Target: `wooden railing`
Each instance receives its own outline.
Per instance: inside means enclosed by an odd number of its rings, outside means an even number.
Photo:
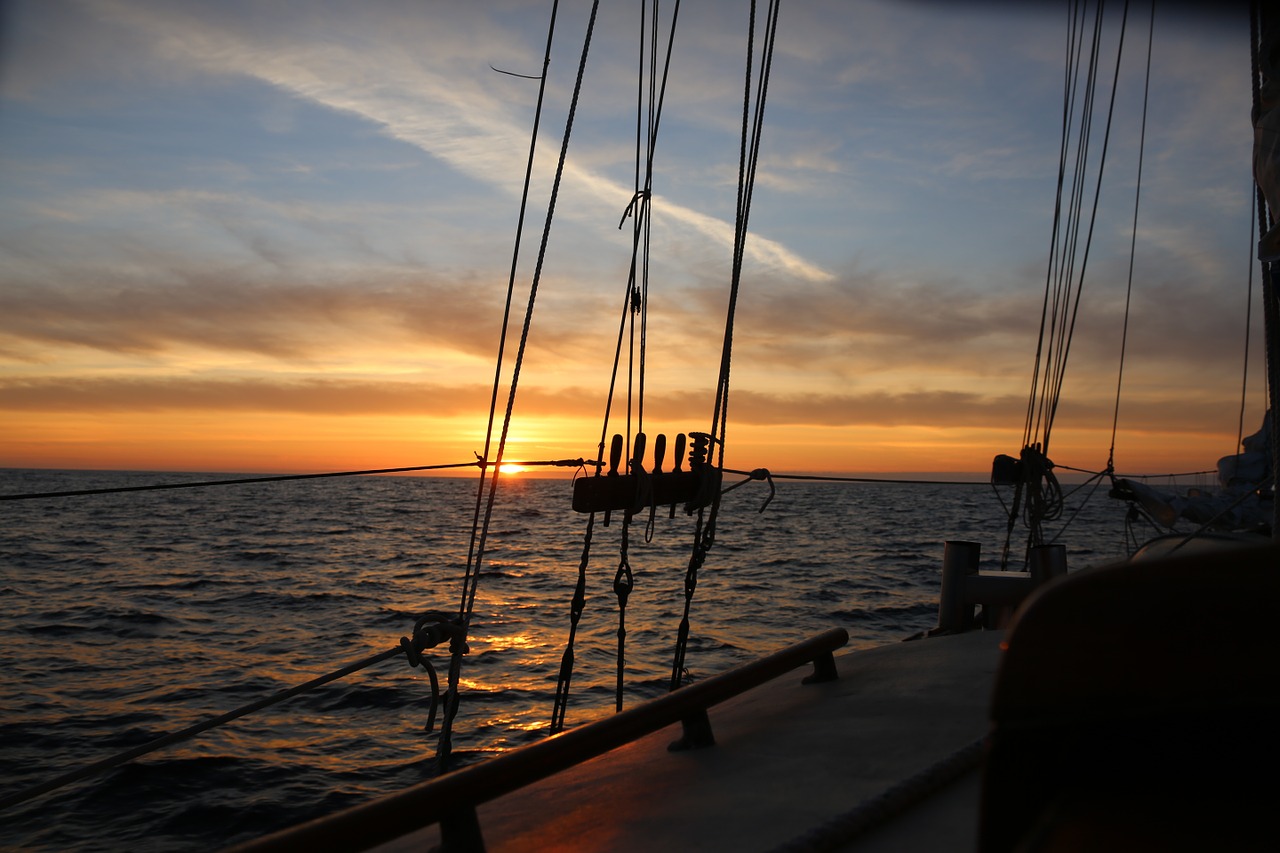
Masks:
[[[837,677],[833,653],[849,640],[846,630],[835,628],[752,662],[603,719],[349,809],[293,827],[232,848],[237,853],[303,850],[364,850],[438,822],[445,851],[478,851],[484,848],[475,807],[680,721],[685,735],[670,748],[697,748],[714,744],[706,709],[811,661],[815,671],[805,682],[833,680]]]

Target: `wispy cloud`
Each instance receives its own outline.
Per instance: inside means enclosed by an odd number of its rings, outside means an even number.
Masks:
[[[535,73],[541,64],[543,2],[423,5],[377,0],[357,5],[185,0],[52,0],[28,8],[47,40],[23,39],[0,77],[7,191],[0,212],[0,407],[27,413],[244,412],[343,418],[360,412],[420,418],[485,409],[536,83],[493,74],[488,65]],[[929,4],[819,1],[784,8],[734,350],[733,419],[751,425],[992,430],[1018,428],[1035,347],[1056,168],[1062,41],[1028,4]],[[1215,30],[1173,24],[1156,56],[1126,380],[1127,423],[1160,432],[1177,420],[1207,431],[1238,393],[1248,205],[1247,192],[1247,96]],[[688,6],[658,150],[646,411],[667,419],[704,416],[720,350],[732,232],[743,33],[717,3]],[[630,125],[635,83],[611,25],[637,12],[627,4],[605,4],[550,245],[519,410],[544,417],[598,417],[625,282],[630,229],[614,229],[630,197],[632,144],[611,134]],[[1073,347],[1065,410],[1081,421],[1108,422],[1114,394],[1140,112],[1134,90],[1125,90],[1114,134],[1104,215],[1099,222]],[[574,78],[583,8],[565,9],[548,101],[563,105]],[[535,190],[545,194],[563,123],[563,112],[545,116]],[[536,240],[529,240],[516,286],[524,293]],[[529,214],[526,239],[542,224],[539,212]],[[1239,297],[1222,295],[1239,278]]]
[[[173,4],[96,0],[95,5],[103,16],[147,34],[156,54],[182,67],[196,66],[206,72],[255,78],[318,105],[364,118],[391,137],[413,145],[473,179],[497,187],[513,196],[518,194],[528,131],[527,116],[502,96],[504,83],[491,73],[482,77],[459,74],[456,61],[463,57],[475,68],[477,55],[528,55],[527,46],[501,30],[485,29],[483,52],[473,33],[427,33],[416,55],[384,44],[378,37],[397,22],[395,16],[352,15],[342,41],[315,41],[315,34],[284,29],[260,29],[191,13]],[[617,215],[633,192],[612,179],[572,163],[566,168],[565,179],[589,205],[565,214],[597,221]],[[827,273],[776,242],[759,235],[747,247],[755,262],[807,278],[825,278]],[[731,241],[732,224],[696,210],[668,203],[664,212],[722,248]],[[543,162],[554,162],[555,148],[545,143],[541,155]],[[400,35],[395,44],[416,44]],[[453,18],[440,20],[441,27],[450,27]],[[453,44],[442,52],[437,47]]]
[[[442,347],[487,358],[496,346],[497,313],[502,293],[475,287],[473,282],[412,279],[402,275],[371,282],[341,280],[336,282],[246,281],[230,269],[225,275],[209,270],[172,273],[172,284],[146,288],[104,276],[87,288],[51,285],[41,282],[8,285],[0,291],[0,339],[8,339],[7,349],[15,354],[34,344],[86,347],[113,353],[158,354],[180,347],[199,347],[220,352],[251,353],[275,359],[311,361],[333,354],[335,347],[375,344],[379,348],[397,339],[406,344]]]
[[[0,379],[0,410],[15,412],[122,413],[199,411],[237,413],[278,413],[329,416],[455,417],[473,415],[487,404],[489,389],[482,385],[457,385],[403,380],[315,378],[243,378],[221,379],[100,377],[89,379]],[[828,394],[737,392],[733,400],[734,423],[746,426],[893,427],[912,426],[1000,429],[1016,428],[1026,403],[1021,397],[941,390],[902,392],[876,391]],[[1218,399],[1136,401],[1125,409],[1123,425],[1126,430],[1215,433],[1233,425]],[[602,408],[595,389],[573,387],[556,390],[530,389],[520,400],[521,417],[598,418]],[[651,424],[694,424],[710,410],[704,393],[654,394],[647,408]],[[1084,422],[1109,423],[1111,410],[1106,401],[1073,404]]]

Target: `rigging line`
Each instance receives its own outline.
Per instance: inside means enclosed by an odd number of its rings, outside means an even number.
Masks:
[[[1239,414],[1236,451],[1242,450],[1244,421],[1247,402],[1247,397],[1249,366],[1249,354],[1251,339],[1252,307],[1254,280],[1254,269],[1253,256],[1255,252],[1256,224],[1251,210],[1250,221],[1249,254],[1244,342],[1241,401]]]
[[[640,19],[635,122],[635,152],[633,185],[635,189],[636,215],[633,221],[633,247],[640,238],[643,211],[648,199],[640,194],[641,177],[640,172],[644,85],[646,18],[648,2],[641,2]],[[629,338],[628,345],[628,361],[625,459],[631,459],[632,422],[636,376],[636,312],[643,310],[643,304],[637,304],[636,284],[637,276],[637,257],[633,248],[627,286],[630,299],[627,313]],[[623,534],[625,538],[627,527],[624,519]]]
[[[986,486],[990,485],[988,481],[932,480],[916,479],[856,477],[829,475],[781,474],[770,470],[771,479],[778,480],[866,483],[881,484],[938,485],[973,486]],[[749,476],[754,472],[727,468],[722,469],[724,473],[745,476]]]
[[[767,22],[762,50],[762,60],[753,117],[751,113],[756,3],[752,1],[746,67],[742,134],[740,148],[739,181],[732,274],[712,432],[720,441],[715,449],[719,465],[723,462],[733,338],[737,304],[740,288],[750,210],[763,126],[763,119],[780,5],[776,0],[771,0],[766,15]],[[713,503],[710,522],[714,526],[717,505]]]
[[[0,798],[0,810],[16,805],[74,782],[94,775],[160,749],[189,739],[206,731],[351,674],[372,665],[404,653],[402,647],[397,646],[350,663],[338,669],[255,701],[223,714],[202,721],[175,732],[164,735],[121,753],[81,767],[17,793]]]
[[[142,485],[0,495],[0,501],[10,501],[69,497],[193,488],[330,478],[347,477],[475,467],[484,464],[481,460],[469,462],[333,472],[264,476],[206,481],[197,481],[174,483],[154,483]],[[527,463],[532,464],[551,464],[547,463]]]
[[[1041,390],[1035,433],[1045,448],[1050,427],[1052,402],[1058,377],[1062,371],[1064,340],[1066,332],[1067,309],[1075,277],[1075,260],[1078,255],[1080,229],[1086,184],[1088,160],[1096,101],[1097,77],[1099,67],[1104,3],[1098,2],[1095,7],[1093,32],[1081,106],[1081,119],[1076,146],[1075,160],[1064,240],[1060,245],[1050,330],[1049,347],[1045,365],[1044,384]]]
[[[1063,240],[1059,247],[1051,315],[1048,357],[1046,361],[1044,383],[1041,393],[1036,431],[1037,438],[1042,435],[1043,425],[1047,418],[1047,404],[1059,367],[1063,319],[1066,313],[1064,306],[1069,298],[1079,237],[1080,212],[1082,205],[1092,125],[1093,106],[1096,89],[1097,48],[1101,30],[1095,22],[1093,46],[1086,76],[1081,119],[1075,151],[1075,161]]]
[[[1023,447],[1029,445],[1041,362],[1044,347],[1046,322],[1048,314],[1049,288],[1054,262],[1056,241],[1061,214],[1062,191],[1065,180],[1065,166],[1071,116],[1071,90],[1072,46],[1074,42],[1075,28],[1074,24],[1077,2],[1068,8],[1068,28],[1065,60],[1059,164],[1048,263],[1036,352],[1034,358],[1027,408],[1024,419]]]
[[[1143,98],[1143,105],[1139,143],[1139,151],[1135,189],[1133,221],[1124,314],[1111,438],[1106,468],[1109,473],[1113,470],[1127,344],[1136,249],[1136,242],[1145,148],[1145,135],[1148,112],[1151,62],[1156,0],[1152,0],[1150,14]],[[1246,329],[1246,365],[1247,361],[1247,333]],[[1243,423],[1243,408],[1240,422]]]
[[[1153,474],[1119,474],[1119,478],[1134,480],[1167,479],[1186,477],[1192,477],[1208,475],[1217,473],[1216,468],[1197,471]]]
[[[494,462],[494,472],[488,495],[484,524],[481,530],[476,558],[476,570],[471,573],[470,591],[467,596],[463,620],[464,631],[468,624],[478,586],[479,564],[482,558],[496,498],[496,489],[508,438],[521,371],[527,349],[528,339],[563,174],[599,6],[599,0],[593,1],[563,136],[526,308],[525,316],[509,389],[508,399]]]
[[[650,219],[653,157],[656,141],[654,129],[658,55],[659,3],[655,0],[650,16],[648,3],[641,3],[636,100],[636,139],[634,173],[635,196],[638,201],[633,222],[632,249],[627,286],[631,299],[631,309],[628,314],[630,334],[627,423],[627,458],[631,458],[632,414],[636,417],[634,433],[644,432],[644,412],[647,336],[648,278],[651,238]],[[645,92],[646,42],[648,46],[648,93]],[[639,350],[635,349],[638,324]],[[653,24],[646,28],[647,17]]]
[[[1099,165],[1088,229],[1083,251],[1069,326],[1063,344],[1062,357],[1062,369],[1052,393],[1052,404],[1044,435],[1044,452],[1048,452],[1049,436],[1059,403],[1066,365],[1072,342],[1096,221],[1109,145],[1125,37],[1127,26],[1128,0],[1126,0],[1123,9],[1111,92],[1099,161]]]
[[[535,160],[537,142],[542,114],[559,0],[553,0],[544,51],[543,72],[540,78],[520,203],[506,295],[498,344],[482,460],[487,460],[490,454],[507,339],[509,330],[519,257],[523,239],[523,231],[530,191],[532,171]],[[477,539],[482,499],[487,472],[482,465],[478,483],[466,567],[466,577],[470,575],[477,548]],[[460,617],[465,613],[465,581],[464,596],[459,608]]]
[[[756,104],[752,132],[752,144],[740,235],[737,239],[738,246],[736,264],[734,273],[735,285],[734,308],[730,315],[729,326],[733,326],[732,316],[736,309],[736,288],[740,287],[746,242],[749,232],[749,221],[763,133],[763,124],[775,42],[780,0],[772,0],[768,14],[769,22],[762,51],[762,66],[757,86]],[[727,432],[727,413],[729,382],[729,363],[726,359],[723,381],[725,395],[719,430],[720,443],[717,451],[718,465],[722,466]],[[732,331],[730,330],[728,337],[730,349],[732,345]],[[715,517],[713,512],[712,523]]]
[[[1096,3],[1088,66],[1085,72],[1080,111],[1080,122],[1075,150],[1075,161],[1064,238],[1058,249],[1057,273],[1054,297],[1054,313],[1051,325],[1051,355],[1046,370],[1046,389],[1051,382],[1051,376],[1056,375],[1065,313],[1062,307],[1069,296],[1079,238],[1079,227],[1084,195],[1093,118],[1095,109],[1103,14],[1103,3]]]
[[[1062,225],[1063,194],[1072,124],[1074,124],[1075,78],[1074,69],[1078,69],[1081,39],[1076,38],[1082,24],[1077,19],[1083,14],[1080,0],[1076,0],[1068,10],[1068,29],[1064,68],[1064,81],[1062,111],[1062,128],[1060,138],[1059,167],[1057,176],[1053,218],[1037,347],[1033,362],[1030,390],[1024,423],[1023,446],[1028,446],[1032,443],[1041,368],[1045,357],[1051,289],[1056,265],[1058,238]]]
[[[630,265],[627,286],[628,300],[624,313],[628,342],[627,394],[624,459],[630,460],[633,429],[634,400],[636,375],[636,313],[642,308],[638,303],[635,287],[637,263],[636,253],[633,248]],[[639,193],[640,175],[640,150],[644,72],[644,51],[647,3],[642,1],[640,12],[640,26],[636,98],[636,146],[633,185],[636,189],[634,196],[636,214],[633,220],[633,247],[638,240],[644,205],[647,200]],[[625,537],[627,526],[624,520],[622,533]]]
[[[638,430],[643,430],[643,415],[647,374],[647,314],[650,267],[650,250],[652,234],[652,190],[657,139],[674,50],[674,41],[681,8],[681,0],[676,0],[673,7],[661,75],[657,75],[659,13],[657,1],[653,6],[653,24],[651,31],[649,69],[650,67],[647,142],[645,147],[643,244],[642,264],[640,274],[641,300],[640,366],[639,377]]]
[[[588,517],[575,589],[570,606],[570,628],[558,675],[556,691],[554,697],[549,734],[556,734],[563,730],[575,660],[574,649],[579,625],[585,606],[586,573],[588,568],[596,514],[592,512]]]
[[[723,465],[724,441],[734,321],[737,297],[740,289],[742,266],[751,195],[759,149],[765,99],[780,5],[772,0],[766,15],[768,20],[754,124],[750,122],[752,69],[755,50],[756,1],[751,1],[748,35],[742,132],[740,147],[739,180],[732,276],[715,407],[705,462],[716,467]],[[694,534],[694,543],[686,571],[683,614],[678,628],[669,689],[673,691],[681,685],[686,669],[685,664],[690,623],[691,602],[698,582],[698,573],[710,548],[714,545],[721,495],[718,488],[712,496],[708,512],[699,507]],[[748,126],[753,129],[750,167],[747,166]],[[712,462],[711,453],[716,453],[716,462]],[[715,439],[718,429],[720,440]]]
[[[1075,260],[1078,256],[1079,237],[1096,100],[1098,70],[1100,66],[1100,50],[1103,27],[1103,3],[1098,1],[1095,5],[1094,23],[1081,107],[1081,119],[1076,146],[1076,157],[1064,242],[1060,244],[1050,337],[1050,355],[1046,362],[1044,384],[1041,393],[1036,433],[1042,442],[1049,429],[1050,406],[1056,381],[1062,370],[1062,354],[1067,318],[1066,306],[1069,302],[1075,274]]]
[[[491,64],[489,64],[490,69],[498,73],[518,78],[533,80],[545,80],[545,64],[543,75],[528,75],[509,71],[497,68]]]
[[[649,298],[650,255],[652,242],[651,197],[653,155],[656,145],[654,126],[656,119],[659,3],[655,0],[653,7],[653,25],[651,29],[649,63],[650,70],[647,114],[645,158],[646,165],[644,189],[645,215],[642,223],[638,218],[635,227],[642,228],[643,249],[639,274],[640,306],[640,340],[637,411],[637,432],[644,432],[644,410],[646,398],[647,363],[647,322]],[[637,110],[637,131],[639,129],[642,79],[638,83]],[[637,139],[637,175],[639,171],[641,148]],[[643,58],[643,39],[640,52]],[[674,36],[674,19],[671,32]]]
[[[1023,447],[1030,446],[1039,433],[1043,409],[1041,404],[1040,375],[1042,370],[1047,384],[1052,361],[1053,345],[1062,278],[1061,268],[1064,262],[1066,235],[1070,233],[1070,224],[1074,210],[1076,175],[1079,168],[1079,153],[1070,191],[1067,195],[1066,221],[1063,220],[1063,192],[1065,185],[1066,169],[1072,149],[1071,142],[1076,112],[1076,103],[1081,88],[1080,73],[1084,39],[1084,20],[1087,4],[1077,2],[1070,25],[1069,46],[1074,45],[1074,58],[1068,53],[1064,94],[1064,107],[1067,113],[1064,119],[1060,148],[1059,178],[1055,208],[1054,226],[1051,235],[1049,264],[1046,275],[1044,307],[1042,311],[1040,348],[1036,357],[1036,375],[1033,380]],[[1081,122],[1085,120],[1085,110],[1081,109]]]
[[[613,401],[616,393],[621,361],[621,353],[631,302],[631,294],[636,278],[636,258],[639,251],[639,236],[633,230],[632,259],[620,314],[612,367],[602,421],[601,437],[598,445],[597,468],[602,467],[608,440],[609,424],[612,415]],[[649,143],[645,187],[631,202],[637,217],[648,214],[652,184],[653,160],[656,150],[656,142],[663,106],[680,6],[678,1],[674,7],[657,106]]]
[[[645,87],[646,3],[642,6],[637,79],[635,191],[632,203],[635,211],[632,248],[622,319],[616,353],[620,350],[623,329],[629,329],[626,459],[638,463],[632,470],[637,473],[640,451],[632,452],[633,412],[636,418],[635,433],[642,433],[645,386],[649,260],[651,233],[651,198],[658,123],[669,71],[679,7],[678,1],[672,17],[660,92],[658,87],[659,3],[652,4],[652,24],[648,29],[648,98],[646,111]],[[625,672],[626,610],[629,596],[634,586],[634,576],[629,561],[629,537],[633,514],[627,510],[621,522],[620,559],[612,586],[618,602],[615,711],[622,710]],[[565,695],[557,691],[557,708],[553,712],[553,725],[563,726]],[[612,389],[606,410],[600,447],[602,453],[608,430],[608,412],[612,402]],[[639,318],[639,337],[638,370],[636,344],[637,314]],[[583,571],[589,550],[589,537],[584,545]],[[612,381],[616,381],[619,360],[616,356]],[[567,648],[565,660],[571,665],[572,657]]]
[[[727,313],[712,421],[710,432],[714,437],[719,434],[722,407],[726,404],[725,376],[731,349],[732,333],[731,329],[736,308],[736,299],[739,283],[742,223],[746,178],[746,166],[749,140],[748,135],[755,45],[756,1],[751,0],[744,79],[744,89],[738,172],[737,196],[735,204],[735,227],[731,266],[731,280]]]
[[[520,340],[512,373],[507,404],[493,466],[483,521],[475,546],[474,560],[469,559],[460,612],[460,636],[451,646],[449,681],[437,752],[439,768],[444,771],[451,748],[452,722],[457,712],[461,661],[478,587],[480,571],[496,499],[497,489],[530,329],[564,167],[599,5],[599,0],[594,0],[587,27],[545,219],[536,263],[531,283]]]
[[[1057,532],[1046,544],[1054,544],[1058,542],[1080,515],[1101,486],[1103,474],[1099,473],[1084,483],[1078,485],[1063,497],[1063,502],[1071,498],[1080,490],[1091,486],[1084,498],[1075,508],[1068,519],[1060,526]]]
[[[756,83],[756,93],[753,110],[751,92],[755,46],[756,3],[752,0],[744,90],[743,124],[740,150],[738,206],[735,218],[735,231],[729,302],[727,310],[715,409],[711,433],[713,438],[707,454],[715,453],[715,467],[722,467],[724,459],[733,339],[749,223],[749,217],[763,128],[763,118],[779,9],[778,0],[771,0],[765,15],[766,23],[761,52],[761,67]],[[703,551],[709,550],[714,541],[721,496],[718,491],[712,499],[703,538]]]
[[[1202,523],[1194,530],[1183,538],[1171,549],[1170,553],[1176,551],[1193,540],[1199,537],[1221,519],[1225,517],[1240,504],[1253,497],[1255,493],[1246,489],[1229,504],[1208,520]],[[1264,481],[1261,485],[1265,486],[1268,482]]]

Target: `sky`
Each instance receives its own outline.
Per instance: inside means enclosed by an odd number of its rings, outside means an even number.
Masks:
[[[265,472],[328,471],[466,462],[482,451],[538,82],[503,72],[539,74],[552,2],[23,0],[5,3],[0,61],[0,467]],[[1065,4],[788,0],[781,9],[736,319],[725,463],[795,473],[981,472],[1021,446],[1053,227],[1067,30]],[[1099,212],[1050,456],[1059,464],[1098,471],[1108,460],[1131,241],[1134,281],[1115,458],[1124,473],[1204,470],[1235,450],[1243,390],[1246,435],[1259,427],[1263,407],[1260,313],[1254,309],[1247,384],[1243,384],[1251,260],[1251,132],[1247,19],[1161,3],[1156,15],[1137,233],[1133,229],[1148,15],[1135,2],[1124,47]],[[631,226],[617,227],[634,192],[639,3],[604,2],[595,25],[515,402],[506,460],[594,457],[601,433],[630,260]],[[655,157],[644,416],[647,433],[709,429],[730,283],[748,3],[706,0],[681,6]],[[560,3],[501,396],[504,400],[591,4]],[[1103,54],[1104,94],[1114,63],[1120,4],[1111,4]],[[619,393],[608,432],[625,430],[627,399]],[[664,40],[673,3],[661,5]]]

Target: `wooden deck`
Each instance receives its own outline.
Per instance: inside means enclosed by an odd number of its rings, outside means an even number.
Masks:
[[[902,643],[836,656],[840,680],[802,686],[799,669],[710,710],[717,745],[704,749],[669,753],[666,746],[680,737],[680,725],[672,726],[479,807],[478,818],[488,851],[772,850],[803,839],[824,836],[823,827],[971,745],[986,734],[988,701],[998,661],[1001,632],[975,633]],[[894,819],[839,845],[839,849],[861,851],[972,850],[976,843],[979,772],[973,768]],[[427,849],[439,842],[438,828],[430,827],[376,849],[388,853]]]

